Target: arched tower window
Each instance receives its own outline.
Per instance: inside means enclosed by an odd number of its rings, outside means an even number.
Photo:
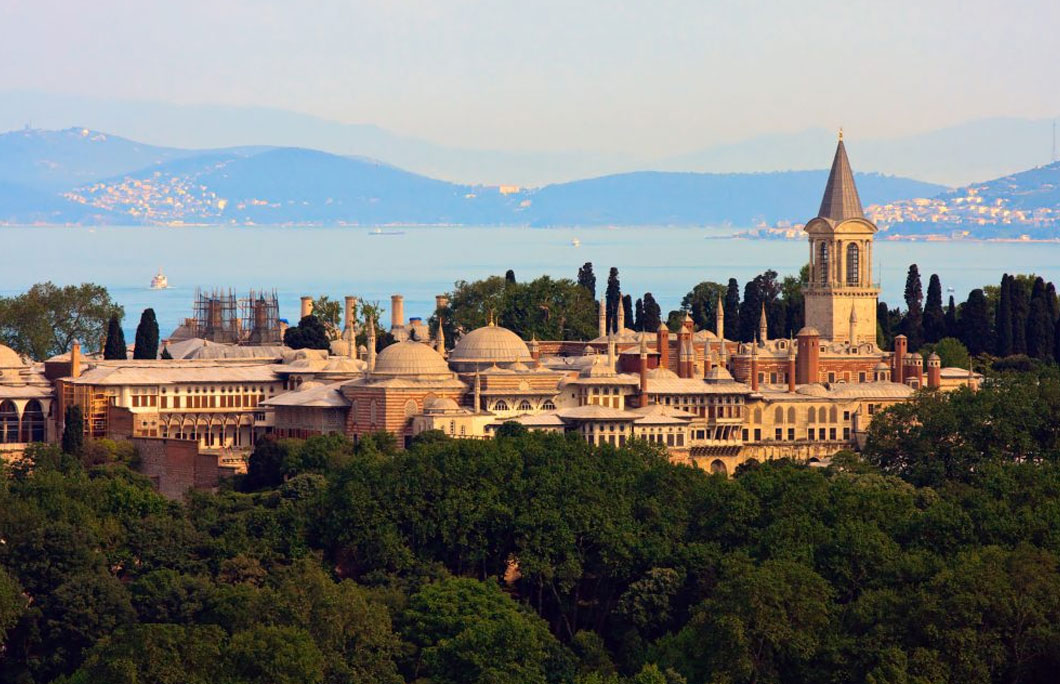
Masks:
[[[774,421],[777,424],[782,424],[784,416],[783,408],[778,406],[775,410],[775,414]]]
[[[796,422],[796,413],[794,407],[789,407],[787,417],[788,423],[793,424]]]
[[[860,251],[857,243],[849,243],[846,252],[846,281],[847,285],[852,286],[860,285]]]
[[[808,423],[812,424],[816,422],[816,408],[811,406],[808,410],[808,414],[807,421]]]
[[[830,254],[829,245],[828,241],[820,241],[818,251],[818,279],[821,284],[828,284],[829,280]]]
[[[8,400],[4,400],[0,405],[0,443],[16,443],[19,439],[19,416],[15,404]]]
[[[39,401],[34,399],[28,402],[25,407],[23,412],[21,424],[21,441],[26,443],[33,442],[43,442],[45,439],[45,416],[41,405]]]

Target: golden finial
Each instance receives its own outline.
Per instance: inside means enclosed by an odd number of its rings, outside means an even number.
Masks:
[[[843,128],[841,127],[840,126],[838,134],[838,138],[839,142],[843,142]]]

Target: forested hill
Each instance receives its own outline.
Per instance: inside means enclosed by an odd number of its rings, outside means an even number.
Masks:
[[[608,224],[657,225],[738,225],[784,220],[801,221],[815,214],[827,171],[726,174],[637,172],[528,189],[505,186],[470,186],[428,178],[370,159],[340,156],[301,148],[247,148],[201,151],[153,147],[83,129],[63,131],[17,131],[0,135],[0,221],[8,223],[164,223],[375,224],[400,223],[507,225]],[[865,203],[889,202],[936,194],[946,188],[904,178],[866,174],[857,177]]]
[[[1054,683],[1060,662],[1060,446],[1056,433],[1060,377],[1055,366],[1043,366],[1031,374],[993,377],[980,391],[926,392],[873,418],[864,460],[844,452],[827,469],[777,462],[742,468],[731,479],[670,461],[648,443],[594,447],[575,435],[531,434],[509,423],[490,441],[456,440],[428,431],[400,452],[386,433],[363,437],[356,446],[337,436],[257,444],[246,474],[216,493],[196,493],[180,504],[163,499],[130,467],[136,461],[127,444],[87,442],[68,455],[41,444],[0,478],[0,682],[106,684],[128,682],[255,684],[408,683],[627,684],[886,682]]]

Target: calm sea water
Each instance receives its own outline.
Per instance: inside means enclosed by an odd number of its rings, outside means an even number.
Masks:
[[[391,293],[404,293],[406,316],[427,316],[433,310],[433,295],[449,290],[457,279],[475,279],[513,269],[520,281],[543,275],[574,278],[581,263],[593,261],[601,292],[610,266],[618,266],[623,290],[636,296],[650,290],[665,311],[678,307],[681,297],[699,281],[738,278],[742,283],[768,268],[792,275],[808,260],[805,242],[716,239],[722,231],[686,228],[581,228],[409,227],[400,235],[374,235],[365,227],[0,227],[4,256],[0,266],[0,294],[16,294],[39,280],[67,284],[91,281],[103,284],[126,310],[127,337],[133,332],[143,307],[155,308],[164,337],[185,317],[191,316],[195,288],[231,287],[242,297],[249,288],[277,289],[283,318],[297,319],[300,295],[341,297],[349,293],[388,306]],[[875,249],[876,277],[882,284],[884,301],[900,303],[908,264],[918,263],[926,286],[929,273],[939,273],[944,288],[953,287],[960,302],[970,289],[999,281],[1003,272],[1035,273],[1060,283],[1060,244],[880,242]],[[150,291],[149,282],[158,267],[163,267],[172,287],[164,291]]]

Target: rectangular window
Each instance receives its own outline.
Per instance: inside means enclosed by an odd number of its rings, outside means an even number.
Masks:
[[[859,372],[859,382],[862,383],[866,382],[866,373],[862,371],[863,372]]]
[[[829,429],[829,438],[833,441],[837,440],[836,439],[836,434],[837,432],[835,427]]]
[[[677,436],[677,446],[679,447],[683,447],[684,445],[684,435],[679,433]]]
[[[828,375],[828,382],[833,384],[836,380],[836,376],[834,372],[829,372]]]
[[[845,421],[849,421],[850,419],[850,412],[848,411],[844,411],[843,414],[843,420]]]
[[[849,441],[850,439],[850,428],[848,427],[844,427],[843,430],[843,437],[844,441]]]
[[[168,407],[168,397],[164,396],[162,397],[161,398],[161,408],[163,409],[167,409]]]
[[[757,443],[757,441],[761,441],[761,429],[759,428],[755,428],[754,431],[754,439]]]
[[[776,428],[775,431],[775,437],[776,441],[781,441],[783,438],[783,432],[782,428]]]
[[[808,428],[807,433],[807,439],[811,441],[815,439],[815,429],[813,428]]]
[[[788,428],[788,440],[791,441],[795,441],[795,428]]]
[[[770,381],[773,385],[777,383],[777,373],[773,372],[771,373],[770,374]]]
[[[673,435],[669,433],[666,437],[666,442],[668,446],[673,446],[674,444]]]

